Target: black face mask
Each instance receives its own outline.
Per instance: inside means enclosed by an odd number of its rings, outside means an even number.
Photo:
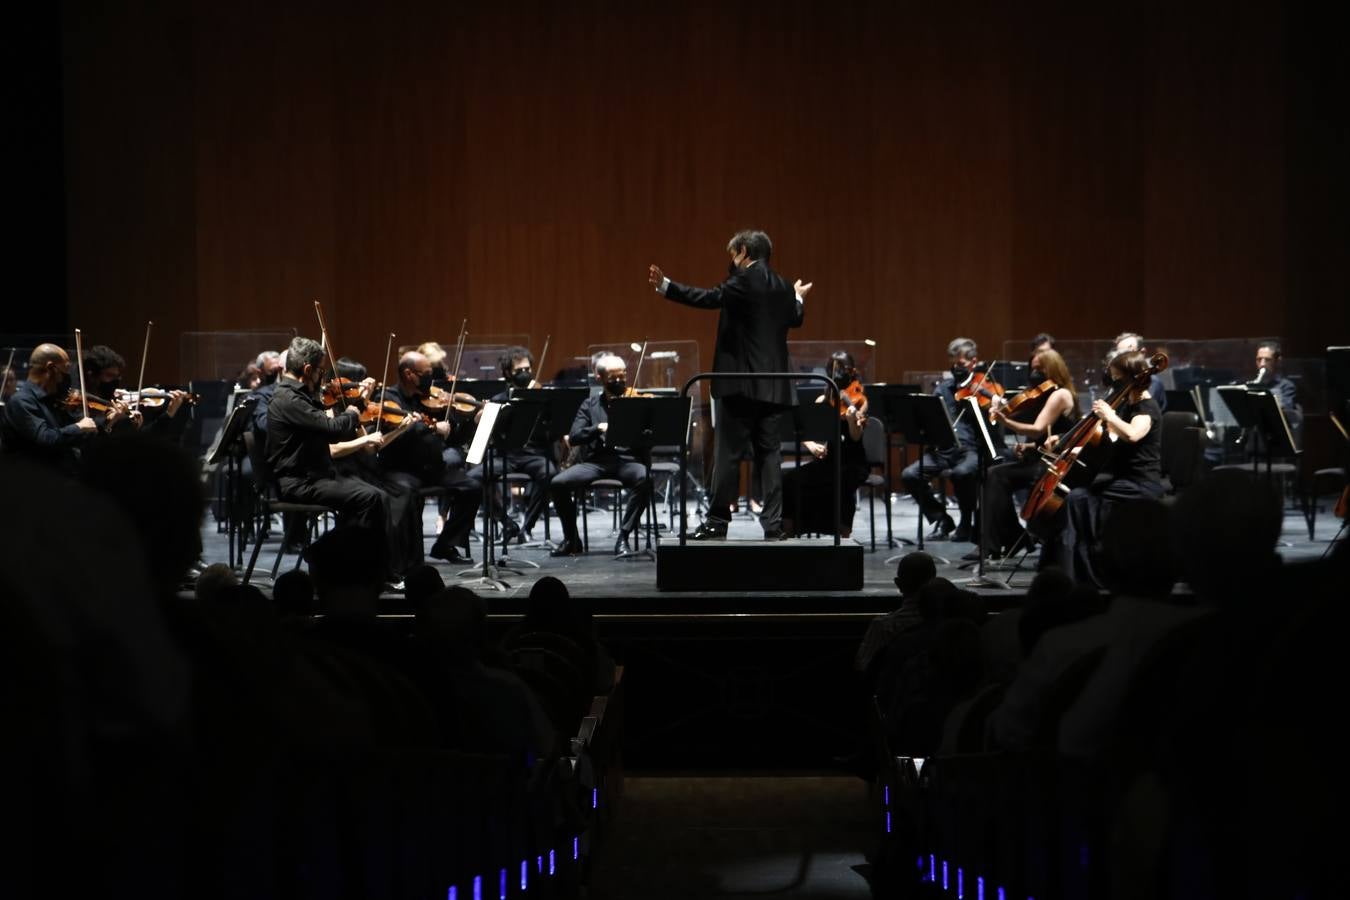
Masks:
[[[531,370],[527,368],[513,371],[510,376],[510,380],[513,385],[519,388],[527,388],[533,379],[533,374]]]
[[[620,378],[605,382],[605,391],[612,397],[617,397],[622,395],[627,388],[626,379]]]
[[[69,373],[62,373],[55,387],[55,396],[64,397],[70,390],[72,386],[72,380]]]
[[[278,379],[280,375],[280,369],[267,373],[266,373],[260,381],[260,385],[267,385],[275,383]]]
[[[854,379],[847,371],[837,370],[832,373],[831,377],[837,388],[841,390],[847,387]]]
[[[418,391],[422,394],[429,394],[433,385],[433,373],[429,372],[418,376]]]
[[[1044,372],[1038,369],[1031,369],[1029,373],[1029,378],[1032,383],[1038,384],[1046,380],[1046,376]]]
[[[963,383],[972,375],[972,371],[964,366],[957,364],[952,364],[950,371],[958,385]]]
[[[112,381],[96,383],[95,389],[94,393],[103,399],[108,400],[112,400],[116,391],[120,386],[120,379],[116,379]]]

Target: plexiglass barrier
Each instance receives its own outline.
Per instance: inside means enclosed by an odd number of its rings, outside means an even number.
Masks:
[[[180,333],[179,381],[184,384],[202,381],[233,381],[264,351],[283,352],[297,332],[293,329],[270,329],[253,331],[197,331]]]
[[[501,378],[500,358],[507,349],[514,346],[527,347],[538,360],[542,348],[542,341],[538,347],[531,343],[532,335],[528,333],[500,334],[476,334],[469,332],[461,358],[458,373],[460,379],[496,380]],[[438,340],[430,342],[439,345],[446,355],[444,364],[447,379],[455,377],[453,369],[458,337],[447,340]],[[396,348],[399,354],[421,348],[423,344],[405,344]],[[552,367],[553,363],[546,359],[545,364]],[[554,354],[550,350],[550,360]]]

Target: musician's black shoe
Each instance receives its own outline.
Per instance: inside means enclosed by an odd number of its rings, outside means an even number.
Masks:
[[[434,545],[426,554],[430,558],[456,564],[471,564],[475,561],[471,556],[457,547],[444,548]]]
[[[564,539],[556,548],[549,552],[551,557],[565,557],[577,555],[583,553],[583,548],[580,540],[570,540]]]
[[[617,538],[614,550],[614,555],[617,558],[629,555],[632,551],[629,546],[629,534],[623,533]]]
[[[958,542],[970,542],[972,539],[972,530],[970,526],[964,523],[957,526],[951,535],[951,540]]]
[[[501,535],[501,539],[504,544],[517,543],[523,543],[523,533],[521,527],[513,520],[508,517],[500,521]]]
[[[764,541],[780,541],[788,539],[789,535],[781,529],[775,529],[777,530],[766,531],[764,534]]]
[[[956,528],[956,524],[950,516],[944,513],[941,519],[935,524],[933,529],[928,535],[926,539],[931,541],[946,540]]]
[[[689,537],[694,540],[718,540],[725,539],[727,535],[727,525],[715,523],[711,520],[707,520],[698,527]]]

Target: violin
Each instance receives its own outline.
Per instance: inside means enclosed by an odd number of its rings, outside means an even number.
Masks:
[[[1086,415],[1060,439],[1056,447],[1057,453],[1046,459],[1047,470],[1032,487],[1022,510],[1022,518],[1026,521],[1028,531],[1036,532],[1038,526],[1050,521],[1062,506],[1069,488],[1065,481],[1080,459],[1082,451],[1100,444],[1106,433],[1106,424],[1097,415]],[[1151,357],[1149,367],[1137,374],[1130,383],[1119,388],[1106,401],[1113,410],[1118,409],[1135,390],[1147,390],[1153,375],[1166,370],[1169,360],[1165,353],[1159,351]]]
[[[963,385],[959,386],[955,393],[955,400],[960,403],[974,396],[981,408],[988,407],[994,396],[1002,397],[1005,393],[1004,387],[990,377],[988,373],[994,364],[992,363],[981,371],[973,371]]]
[[[430,426],[434,424],[430,415],[419,412],[409,412],[393,400],[386,400],[382,403],[369,403],[361,413],[360,420],[362,425],[380,424],[395,427],[401,426],[410,415],[414,420]]]
[[[999,418],[1010,417],[1031,401],[1049,394],[1058,389],[1059,385],[1052,380],[1047,379],[1035,387],[1031,387],[1022,391],[1010,401],[996,409],[990,409],[990,423],[995,425]]]
[[[866,418],[868,402],[862,385],[855,376],[852,381],[839,392],[839,412],[841,419],[846,417],[854,409],[858,410],[860,423]]]
[[[62,402],[65,408],[72,413],[84,411],[86,416],[89,412],[99,413],[108,413],[114,409],[115,401],[110,401],[96,395],[82,393],[79,389],[71,387]]]
[[[160,388],[150,387],[137,391],[125,391],[119,390],[116,395],[118,400],[144,408],[154,409],[163,407],[172,400],[172,391]],[[200,395],[193,393],[185,393],[183,403],[190,405],[196,405],[200,400]]]
[[[428,394],[420,398],[420,404],[424,410],[430,411],[440,415],[449,411],[459,414],[471,414],[482,408],[483,402],[471,394],[464,392],[456,392],[452,395],[450,391],[434,385]]]
[[[337,377],[323,384],[321,400],[324,407],[329,408],[342,404],[359,400],[361,396],[361,383],[344,377]]]

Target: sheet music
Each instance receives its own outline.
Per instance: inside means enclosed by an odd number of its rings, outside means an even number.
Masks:
[[[967,397],[965,402],[969,404],[972,408],[968,410],[978,426],[978,430],[989,458],[993,459],[997,454],[989,431],[988,424],[975,396]]]
[[[498,417],[505,405],[488,401],[484,403],[482,416],[477,426],[466,461],[470,465],[481,465],[488,445]]]

